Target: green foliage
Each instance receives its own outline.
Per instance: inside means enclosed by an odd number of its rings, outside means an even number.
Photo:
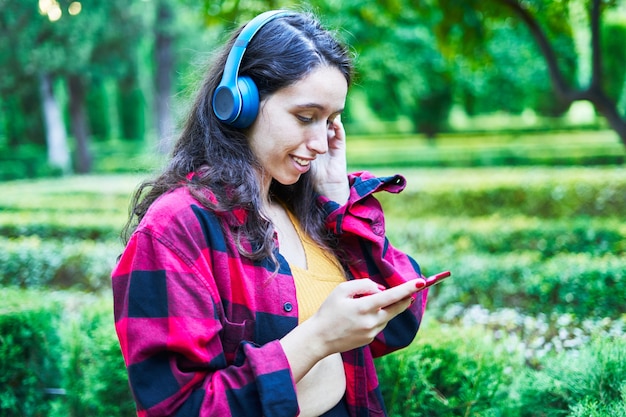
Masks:
[[[572,417],[624,417],[626,394],[626,339],[606,336],[594,338],[590,344],[563,354],[543,357],[537,370],[525,367],[521,356],[511,349],[511,340],[493,340],[479,327],[460,328],[428,323],[410,347],[376,360],[380,383],[390,416],[470,416],[543,417],[567,416]]]
[[[527,252],[496,256],[474,253],[459,255],[421,254],[431,266],[439,265],[439,269],[450,269],[454,276],[434,291],[432,304],[434,314],[441,313],[443,308],[454,303],[460,303],[466,307],[476,304],[492,309],[509,307],[516,308],[531,314],[540,314],[546,311],[546,306],[552,311],[563,313],[571,313],[581,318],[590,317],[618,317],[626,312],[621,295],[626,289],[626,262],[623,256],[606,255],[602,257],[596,257],[588,254],[562,255],[553,257],[548,260],[542,260],[535,254]],[[433,273],[437,271],[428,269]]]
[[[405,170],[417,167],[477,167],[510,166],[580,166],[619,165],[626,162],[626,153],[613,134],[595,131],[569,131],[547,133],[539,131],[522,133],[513,131],[475,135],[467,134],[452,134],[440,135],[435,142],[429,141],[422,136],[379,135],[374,137],[348,136],[348,163],[357,169],[390,168],[401,168]],[[355,122],[347,119],[348,130],[361,127],[349,124]]]
[[[33,143],[43,145],[45,141],[40,90],[40,77],[44,75],[61,80],[78,79],[86,89],[92,81],[94,90],[101,87],[103,80],[124,77],[135,64],[139,40],[145,32],[143,13],[148,6],[147,2],[107,1],[92,1],[82,7],[79,14],[69,12],[73,5],[81,3],[61,0],[57,2],[48,2],[57,6],[60,13],[60,19],[53,18],[53,14],[46,15],[44,10],[38,10],[37,2],[0,2],[0,50],[12,52],[8,54],[0,54],[0,66],[2,73],[0,84],[0,93],[10,110],[9,116],[2,120],[6,126],[2,130],[6,132],[12,152],[25,144]],[[105,100],[96,100],[97,92],[89,95],[91,124],[97,136],[107,136],[112,123],[107,118],[109,112],[96,107]],[[132,112],[143,117],[144,104],[135,97],[141,91],[135,81]],[[22,178],[33,177],[17,171],[13,176],[4,175],[0,170],[0,178]],[[81,111],[74,111],[72,116],[81,115],[84,103],[80,99],[75,104]],[[46,166],[35,161],[28,161],[30,171],[37,171],[36,166]],[[144,131],[136,128],[132,132],[133,137],[142,137]],[[46,152],[44,146],[39,151],[39,159],[45,160]],[[88,91],[81,91],[71,97],[80,97]],[[68,120],[72,124],[78,125],[83,120]],[[144,118],[135,117],[142,123]],[[41,8],[46,2],[39,2]]]
[[[53,240],[42,240],[35,236],[23,238],[9,239],[0,239],[0,264],[4,265],[0,272],[0,285],[7,286],[17,286],[25,288],[42,288],[46,287],[63,288],[74,288],[93,291],[109,288],[110,273],[114,265],[116,257],[121,253],[121,246],[116,243],[98,243],[93,241]]]
[[[31,291],[25,292],[4,287],[2,291],[2,299],[0,306],[0,384],[3,388],[0,394],[0,415],[31,416],[47,416],[50,409],[50,398],[46,393],[47,388],[56,388],[60,380],[60,371],[57,360],[60,353],[57,335],[55,331],[60,322],[61,314],[61,306],[53,295],[48,293],[42,298],[42,293]]]
[[[606,405],[594,400],[585,399],[573,407],[568,417],[626,417],[626,393],[623,397],[622,401],[611,402],[610,404]]]
[[[466,307],[477,304],[489,309],[516,308],[529,314],[541,314],[549,304],[549,311],[572,314],[579,318],[617,317],[626,312],[620,299],[626,288],[626,264],[624,260],[626,233],[622,219],[626,208],[624,174],[623,169],[543,169],[529,170],[458,170],[434,171],[424,170],[408,171],[408,187],[401,195],[380,195],[388,218],[392,219],[387,226],[391,241],[422,261],[429,274],[441,269],[450,269],[454,274],[450,280],[434,289],[431,304],[435,314],[444,314],[445,307],[458,303]]]
[[[83,293],[22,290],[9,287],[2,287],[3,298],[0,304],[0,327],[2,336],[0,340],[0,382],[4,389],[0,396],[0,415],[65,417],[70,416],[135,416],[134,403],[129,391],[125,367],[113,326],[111,301],[108,295],[104,298]]]
[[[511,369],[512,359],[493,350],[493,342],[475,332],[465,331],[461,333],[448,328],[431,327],[422,332],[415,343],[408,348],[378,359],[376,363],[381,388],[390,416],[409,416],[416,417],[437,416],[442,417],[465,416],[487,416],[506,415],[501,413],[506,407],[506,387],[512,383]]]
[[[34,76],[19,74],[16,81],[19,85],[6,86],[4,91],[0,83],[0,93],[2,96],[0,103],[1,109],[5,116],[0,121],[4,124],[0,130],[5,132],[7,146],[10,151],[9,155],[15,152],[20,144],[24,143],[24,138],[31,138],[30,143],[40,146],[44,145],[45,133],[43,122],[42,107],[40,101],[39,89],[32,87],[37,87],[39,82],[38,78]],[[39,154],[35,156],[39,159],[43,159],[42,157],[46,153],[40,148],[38,149],[33,147],[31,150],[37,149]],[[2,64],[0,60],[0,69]]]
[[[63,384],[67,395],[58,403],[51,417],[75,416],[135,416],[135,406],[129,389],[126,370],[113,324],[111,302],[109,298],[95,298],[85,294],[76,304],[70,307],[65,324],[61,330],[62,347],[64,354],[61,361],[63,372]]]
[[[141,141],[144,137],[145,129],[144,113],[145,105],[143,94],[138,83],[137,74],[131,72],[123,79],[118,84],[118,110],[120,122],[120,134],[122,139]]]
[[[626,385],[626,341],[622,338],[604,338],[584,347],[578,351],[559,356],[546,361],[543,369],[526,373],[519,381],[520,417],[554,417],[568,415],[572,417],[583,416],[610,416],[615,417],[625,415]]]
[[[451,254],[470,251],[493,254],[499,254],[531,252],[539,255],[539,259],[546,259],[558,254],[577,253],[587,253],[597,257],[609,254],[620,255],[626,253],[626,226],[620,218],[597,219],[588,217],[556,218],[543,219],[538,217],[514,216],[503,216],[496,214],[488,217],[455,217],[455,221],[451,223],[448,217],[432,216],[427,220],[411,219],[402,223],[393,221],[389,226],[388,233],[393,237],[393,241],[403,245],[410,253],[426,253],[434,251],[447,254]]]
[[[624,86],[626,81],[626,72],[623,65],[626,61],[626,51],[623,47],[623,39],[626,39],[626,21],[622,17],[620,20],[613,18],[605,23],[602,29],[602,47],[604,71],[604,76],[602,79],[604,90],[611,99],[615,102],[619,101],[624,90]]]
[[[364,91],[371,109],[382,119],[391,120],[407,117],[414,127],[414,131],[432,136],[446,129],[447,119],[452,105],[453,87],[451,71],[441,54],[435,47],[435,42],[432,34],[420,19],[418,10],[410,8],[391,7],[387,4],[344,3],[344,10],[338,13],[327,11],[330,20],[343,20],[338,25],[352,37],[347,42],[354,42],[359,53],[358,62],[359,87]]]
[[[91,133],[96,140],[102,141],[110,138],[111,134],[111,129],[112,123],[109,116],[109,108],[110,106],[108,93],[103,82],[99,82],[89,88],[86,99],[86,104],[90,129]]]
[[[421,171],[426,175],[420,177],[420,171],[405,171],[416,173],[413,181],[400,198],[383,194],[380,199],[385,203],[392,199],[388,212],[393,216],[404,217],[409,216],[416,218],[433,214],[440,216],[462,217],[499,216],[504,217],[524,215],[529,217],[550,218],[570,218],[590,216],[613,217],[622,217],[625,209],[626,177],[624,168],[569,168],[547,170],[535,169],[512,169],[494,170],[487,169],[476,171],[462,169],[446,171],[446,178],[440,179],[429,177],[428,170]]]

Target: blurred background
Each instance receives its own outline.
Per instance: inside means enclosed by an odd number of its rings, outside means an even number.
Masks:
[[[345,119],[350,135],[371,136],[374,147],[384,147],[381,136],[395,135],[412,146],[416,144],[479,144],[487,134],[495,154],[490,162],[471,157],[462,164],[564,164],[577,163],[612,164],[625,161],[623,149],[626,142],[625,7],[620,1],[598,1],[595,9],[586,1],[455,1],[451,0],[338,2],[334,1],[289,2],[285,1],[95,0],[89,1],[21,0],[3,1],[0,16],[0,163],[0,178],[9,179],[71,173],[130,171],[151,166],[144,153],[167,152],[213,52],[224,42],[230,30],[264,10],[283,7],[313,11],[355,51],[358,72]],[[406,164],[454,164],[453,156],[430,152],[423,158]],[[567,131],[568,135],[535,136],[529,133]],[[545,153],[545,147],[561,147],[549,157]],[[357,163],[368,156],[358,153]],[[137,164],[129,164],[129,157],[136,158]]]
[[[366,169],[381,175],[400,172],[408,178],[408,188],[399,195],[381,195],[390,242],[413,255],[428,275],[449,268],[453,277],[432,289],[426,318],[413,346],[377,361],[385,399],[391,416],[626,416],[626,84],[626,2],[617,0],[389,0],[349,2],[334,0],[289,1],[235,0],[0,0],[0,388],[0,416],[108,416],[135,415],[114,330],[110,294],[110,272],[122,248],[119,234],[127,218],[130,195],[139,183],[162,165],[211,58],[237,26],[267,9],[286,8],[314,12],[350,46],[356,57],[357,74],[343,119],[348,135],[348,162],[352,170]]]

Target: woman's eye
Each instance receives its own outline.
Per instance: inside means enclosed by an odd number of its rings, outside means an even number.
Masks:
[[[296,116],[299,121],[303,123],[310,123],[314,120],[313,119],[312,117],[308,117],[300,115],[298,115]]]

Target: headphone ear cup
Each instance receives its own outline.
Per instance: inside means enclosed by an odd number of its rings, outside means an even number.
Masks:
[[[233,127],[242,128],[247,128],[252,124],[258,115],[259,107],[259,94],[257,86],[251,78],[247,76],[240,76],[238,79],[238,88],[241,95],[241,110],[239,116],[231,123]]]
[[[220,85],[216,90],[213,97],[213,110],[216,116],[222,121],[227,124],[231,124],[236,120],[241,108],[241,102],[239,93],[234,85]]]

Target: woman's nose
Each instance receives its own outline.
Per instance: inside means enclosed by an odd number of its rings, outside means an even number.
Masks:
[[[321,126],[316,126],[315,130],[312,132],[307,144],[307,147],[318,154],[325,154],[328,150],[329,128],[325,124]]]

